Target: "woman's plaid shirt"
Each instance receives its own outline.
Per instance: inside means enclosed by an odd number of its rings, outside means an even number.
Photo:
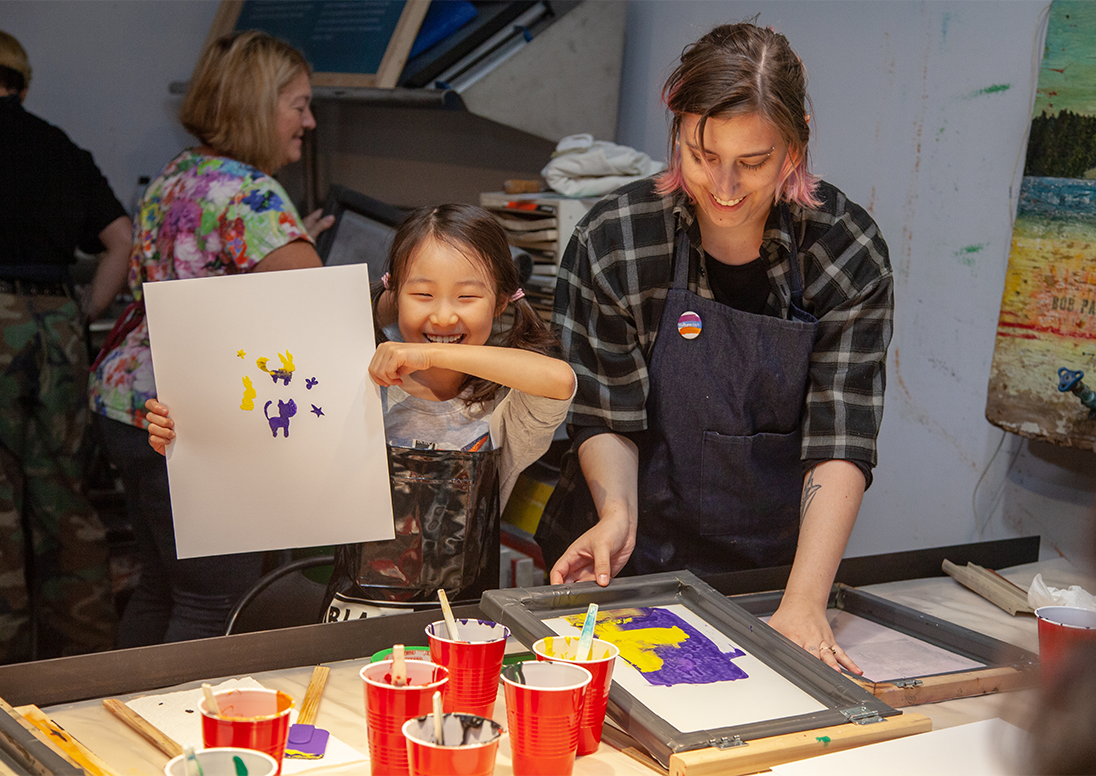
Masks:
[[[792,242],[788,229],[794,230],[804,282],[803,307],[819,319],[803,415],[803,461],[850,460],[869,470],[876,464],[876,438],[882,417],[886,355],[893,324],[893,279],[886,245],[873,219],[835,187],[823,182],[816,193],[823,202],[816,210],[792,204],[772,209],[761,245],[771,289],[764,314],[788,318],[790,299],[788,270]],[[568,419],[573,435],[584,427],[599,427],[623,434],[645,430],[648,364],[673,272],[672,257],[679,229],[688,229],[694,250],[702,250],[693,206],[683,194],[657,196],[651,178],[624,187],[596,204],[576,229],[559,267],[553,318],[561,338],[564,356],[577,372],[578,388]],[[690,290],[706,298],[714,297],[702,268],[690,281]],[[734,368],[735,356],[729,353],[726,364],[711,364],[713,370]]]

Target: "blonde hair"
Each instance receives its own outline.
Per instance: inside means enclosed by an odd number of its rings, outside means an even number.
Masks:
[[[0,30],[0,67],[6,68],[21,76],[23,82],[21,87],[16,84],[7,82],[13,79],[4,78],[4,85],[17,91],[21,91],[29,86],[32,72],[26,52],[18,40],[8,33]]]
[[[223,37],[213,42],[201,55],[192,75],[187,93],[181,107],[179,117],[185,129],[217,152],[272,174],[281,164],[276,125],[279,94],[302,74],[309,75],[311,70],[303,55],[291,46],[264,33],[252,30]]]

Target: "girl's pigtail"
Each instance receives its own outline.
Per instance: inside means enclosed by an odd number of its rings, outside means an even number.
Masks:
[[[384,280],[373,282],[370,286],[370,296],[375,339],[377,344],[387,341],[387,338],[378,322],[379,316],[378,309],[381,297],[387,291],[387,272]]]
[[[505,342],[505,346],[531,351],[550,356],[557,356],[559,349],[558,340],[526,299],[520,298],[510,303],[513,321]]]

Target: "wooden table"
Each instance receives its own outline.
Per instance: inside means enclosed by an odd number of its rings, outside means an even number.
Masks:
[[[160,774],[168,758],[112,716],[102,707],[102,697],[127,699],[155,691],[196,688],[201,682],[249,675],[266,686],[302,699],[314,664],[322,663],[332,668],[316,724],[351,745],[367,752],[362,687],[358,672],[373,653],[394,643],[423,644],[423,628],[439,616],[433,611],[329,625],[319,625],[128,650],[0,668],[0,695],[14,705],[34,703],[120,774]],[[945,576],[865,585],[874,594],[1036,652],[1038,646],[1035,620],[1029,615],[1011,616]],[[1035,691],[1026,690],[911,707],[911,711],[930,717],[936,729],[997,717],[1025,728],[1034,706]],[[1076,583],[1094,591],[1096,582],[1061,558],[1000,570],[1003,575],[1026,589],[1037,572],[1053,587],[1066,587]],[[596,753],[576,760],[575,776],[603,776],[652,773],[644,765],[604,743]],[[505,776],[511,773],[508,740],[503,736],[496,773]],[[310,774],[364,774],[366,765],[315,769]],[[478,616],[477,606],[456,607],[456,617]],[[495,717],[505,719],[501,696]]]

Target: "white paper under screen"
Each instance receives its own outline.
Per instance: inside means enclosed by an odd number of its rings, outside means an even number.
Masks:
[[[602,616],[623,620],[635,612],[654,613],[650,628],[618,631],[606,637],[621,648],[622,657],[617,659],[612,678],[650,710],[681,732],[694,732],[823,711],[827,708],[780,674],[749,654],[731,657],[742,650],[726,636],[683,605],[599,611],[598,637],[603,638]],[[545,619],[545,624],[561,635],[580,635],[580,629],[565,617]],[[660,663],[665,676],[659,677],[653,671],[642,672],[623,658],[631,654],[631,662],[651,668]],[[711,681],[714,676],[744,674],[736,678]],[[655,663],[649,662],[654,656],[654,645],[658,645],[659,655]],[[579,614],[575,622],[580,623],[585,615]],[[663,680],[669,684],[652,684]]]
[[[387,456],[379,392],[366,373],[375,348],[366,266],[352,265],[149,283],[144,288],[158,395],[176,421],[177,439],[169,446],[168,471],[178,556],[183,557],[369,541],[394,537]]]
[[[840,610],[832,609],[826,612],[835,640],[864,672],[864,679],[879,682],[891,681],[908,677],[981,669],[986,667],[985,663],[975,661],[888,627]]]

